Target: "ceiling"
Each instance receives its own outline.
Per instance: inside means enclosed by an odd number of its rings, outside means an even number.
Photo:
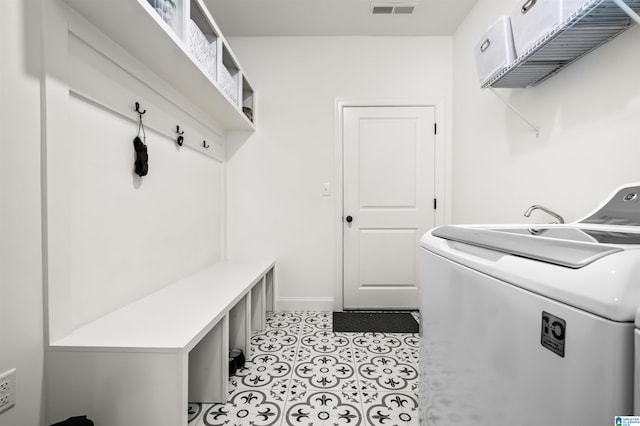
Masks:
[[[223,34],[228,37],[239,36],[425,36],[452,35],[458,26],[478,0],[397,0],[393,1],[367,0],[203,0],[215,19]],[[371,14],[371,7],[375,5],[415,6],[413,14]]]

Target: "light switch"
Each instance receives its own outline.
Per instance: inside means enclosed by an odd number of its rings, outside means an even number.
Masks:
[[[329,182],[325,182],[322,186],[322,196],[330,196],[331,194],[331,187]]]

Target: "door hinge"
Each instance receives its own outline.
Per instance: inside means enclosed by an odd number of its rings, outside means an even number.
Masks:
[[[433,200],[433,209],[436,210],[437,208],[437,200],[435,197]]]
[[[434,134],[437,134],[437,123],[434,123]]]

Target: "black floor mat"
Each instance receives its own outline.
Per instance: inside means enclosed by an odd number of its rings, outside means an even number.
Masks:
[[[355,312],[333,312],[333,332],[370,332],[393,333],[419,333],[419,324],[410,312],[365,312],[357,311]]]

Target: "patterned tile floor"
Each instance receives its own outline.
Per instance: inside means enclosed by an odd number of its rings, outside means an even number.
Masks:
[[[324,426],[379,426],[418,426],[418,368],[419,346],[418,334],[332,333],[332,312],[292,312],[270,314],[265,331],[252,333],[252,358],[229,380],[230,395],[227,404],[189,404],[189,426],[243,426],[247,425],[266,426]]]

